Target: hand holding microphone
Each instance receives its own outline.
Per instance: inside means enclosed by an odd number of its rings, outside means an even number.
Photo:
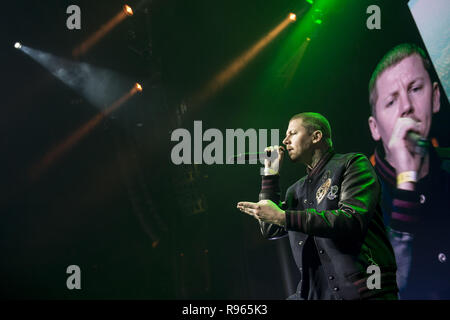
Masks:
[[[284,147],[276,145],[277,146],[272,146],[266,147],[264,151],[265,151],[270,159],[266,158],[264,162],[265,167],[264,168],[264,175],[274,175],[279,174],[280,169],[281,165],[284,155]],[[279,155],[274,159],[276,160],[270,160],[274,158],[271,156],[272,152],[275,152]]]
[[[428,141],[419,134],[422,128],[422,123],[418,122],[411,118],[403,117],[396,121],[388,146],[389,155],[387,153],[387,158],[396,171],[397,179],[397,187],[401,189],[410,190],[414,190],[418,178],[418,174],[421,168],[423,157],[426,155],[428,146]]]

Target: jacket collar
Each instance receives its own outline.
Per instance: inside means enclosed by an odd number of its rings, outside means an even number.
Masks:
[[[308,165],[307,168],[308,177],[311,177],[318,173],[331,158],[335,153],[334,149],[331,147],[330,147],[321,158],[314,168],[310,168]]]
[[[385,154],[383,146],[380,142],[376,148],[374,153],[375,155],[375,168],[378,174],[386,181],[391,185],[395,186],[396,184],[396,176],[395,169],[389,164],[387,160],[385,160]]]

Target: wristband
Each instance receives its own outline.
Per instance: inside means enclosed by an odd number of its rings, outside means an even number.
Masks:
[[[406,172],[401,172],[401,173],[397,175],[397,186],[403,183],[410,182],[417,182],[417,172],[413,171],[404,171]]]
[[[274,175],[278,174],[278,172],[271,168],[264,168],[264,174],[265,176],[270,175]]]

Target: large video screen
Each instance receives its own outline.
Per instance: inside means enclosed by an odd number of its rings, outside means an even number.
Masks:
[[[417,26],[428,51],[446,94],[449,98],[450,90],[450,76],[449,72],[450,68],[450,21],[449,17],[450,9],[450,2],[445,0],[435,0],[431,1],[423,0],[410,0],[408,4]]]

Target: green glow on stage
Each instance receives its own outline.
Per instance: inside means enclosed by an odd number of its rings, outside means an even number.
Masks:
[[[277,48],[273,50],[274,54],[259,80],[257,86],[260,92],[267,92],[265,100],[261,104],[266,103],[267,96],[274,101],[289,101],[290,97],[285,94],[292,91],[291,95],[301,95],[304,90],[308,91],[308,85],[309,77],[315,77],[320,76],[313,71],[321,61],[315,61],[311,64],[311,58],[307,52],[319,50],[324,46],[320,39],[322,33],[325,32],[324,26],[327,22],[327,16],[335,10],[340,3],[338,0],[321,0],[319,1],[310,1],[313,3],[312,7],[304,3],[300,3],[297,8],[289,8],[297,14],[296,23],[291,26],[281,41],[276,44]],[[266,106],[271,108],[273,103]],[[299,106],[295,106],[295,110],[298,110]]]

